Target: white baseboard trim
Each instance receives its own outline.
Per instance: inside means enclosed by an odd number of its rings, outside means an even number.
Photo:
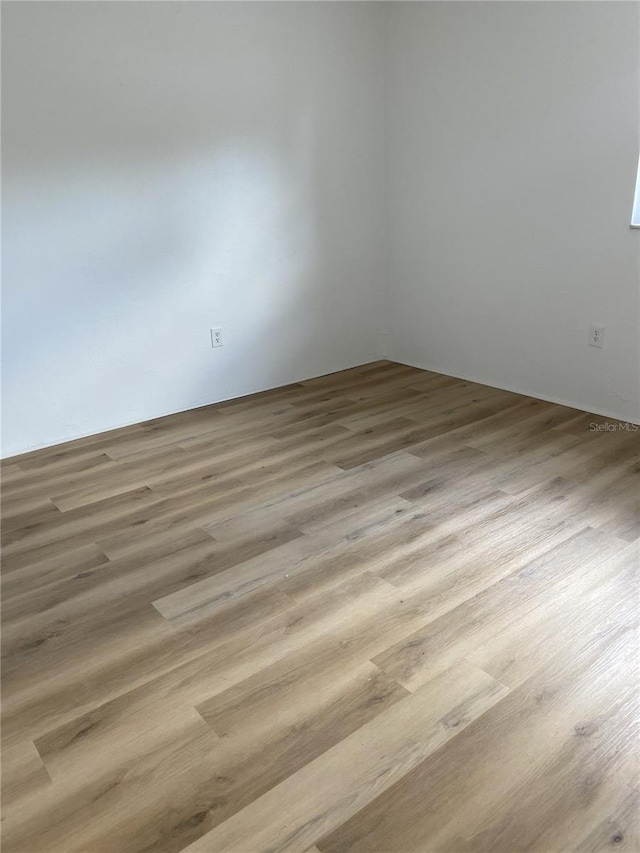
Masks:
[[[578,411],[610,418],[617,421],[640,424],[640,416],[634,421],[614,412],[585,407],[577,402],[546,395],[503,384],[495,385],[475,376],[454,374],[435,366],[423,363],[418,364],[389,356],[386,352],[386,339],[383,344],[383,354],[331,371],[327,374],[319,374],[315,376],[303,376],[281,385],[272,386],[245,393],[197,404],[186,409],[181,409],[154,414],[142,421],[135,420],[108,426],[98,432],[85,432],[73,435],[53,444],[37,445],[12,451],[11,455],[0,457],[8,461],[15,457],[34,451],[58,447],[74,441],[110,432],[176,414],[218,404],[272,390],[332,373],[355,368],[381,360],[425,370],[463,380],[568,407]]]
[[[272,385],[238,394],[229,397],[215,398],[209,401],[199,402],[185,408],[178,409],[151,414],[143,420],[135,420],[115,423],[107,426],[97,432],[86,432],[74,433],[63,439],[50,444],[40,444],[12,449],[10,455],[1,454],[0,458],[8,462],[15,457],[40,450],[46,450],[62,446],[75,441],[100,435],[173,415],[208,407],[257,394],[275,390],[286,387],[293,384],[363,366],[379,360],[388,360],[383,356],[371,356],[362,361],[336,368],[325,373],[315,374],[311,376],[303,375],[282,384]]]
[[[526,390],[506,384],[497,385],[477,377],[450,372],[438,367],[423,363],[417,364],[412,361],[401,360],[389,355],[385,357],[390,361],[425,370],[442,375],[463,380],[490,387],[568,407],[584,413],[610,418],[616,421],[635,424],[640,424],[640,414],[637,420],[632,420],[618,413],[590,407],[586,408],[584,404],[573,401],[568,401],[560,398]]]

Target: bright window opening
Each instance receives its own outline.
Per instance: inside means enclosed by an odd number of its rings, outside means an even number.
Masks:
[[[640,228],[640,157],[639,159],[636,180],[635,192],[633,209],[631,221],[631,226],[634,227]]]

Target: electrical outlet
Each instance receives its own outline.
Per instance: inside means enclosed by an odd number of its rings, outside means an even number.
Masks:
[[[220,347],[223,346],[223,332],[222,328],[210,328],[211,344],[212,348]]]
[[[590,325],[589,340],[588,342],[590,346],[601,348],[603,344],[605,330],[605,326],[599,325]]]

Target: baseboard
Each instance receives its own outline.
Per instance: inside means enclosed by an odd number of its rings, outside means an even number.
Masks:
[[[214,400],[183,409],[160,412],[142,421],[131,421],[115,424],[97,432],[85,432],[72,435],[61,442],[50,444],[25,447],[14,452],[9,456],[1,456],[3,460],[10,462],[14,458],[39,450],[45,450],[66,445],[75,441],[106,434],[135,425],[143,425],[151,421],[177,414],[217,405],[236,399],[241,399],[286,387],[290,385],[371,364],[377,361],[383,361],[412,367],[494,388],[564,406],[583,412],[609,418],[613,420],[635,424],[640,424],[640,417],[636,420],[631,420],[619,414],[594,408],[586,409],[578,403],[547,395],[531,392],[525,389],[504,384],[497,385],[491,384],[480,378],[469,375],[455,374],[432,365],[415,363],[390,357],[385,352],[376,358],[363,361],[327,373],[310,376],[303,376],[281,385],[270,386],[246,393]]]
[[[401,360],[387,356],[387,361],[429,371],[434,373],[475,383],[487,387],[494,388],[564,406],[585,413],[610,418],[615,421],[634,424],[640,424],[640,414],[637,420],[631,420],[626,416],[610,411],[605,411],[598,408],[586,408],[581,404],[574,401],[568,401],[560,398],[529,391],[522,388],[504,384],[497,385],[490,383],[483,379],[469,375],[450,372],[434,366],[422,363],[418,364],[409,361]]]
[[[141,421],[135,420],[116,423],[108,426],[96,432],[83,432],[75,433],[61,441],[57,441],[51,444],[39,444],[27,446],[11,451],[10,455],[0,455],[0,459],[7,462],[24,455],[36,451],[62,447],[75,441],[107,434],[129,427],[148,423],[157,419],[200,409],[272,391],[298,383],[367,365],[380,360],[390,361],[382,355],[332,370],[326,373],[314,374],[310,376],[304,375],[282,384],[264,387],[257,390],[212,400],[184,408],[160,412],[153,414]]]

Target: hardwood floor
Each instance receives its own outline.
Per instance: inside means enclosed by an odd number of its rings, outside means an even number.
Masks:
[[[640,431],[605,428],[606,419],[541,401],[387,362],[379,363],[15,457],[3,463],[3,852],[8,853],[259,853],[371,853],[555,853],[640,850],[638,756],[638,587]]]

